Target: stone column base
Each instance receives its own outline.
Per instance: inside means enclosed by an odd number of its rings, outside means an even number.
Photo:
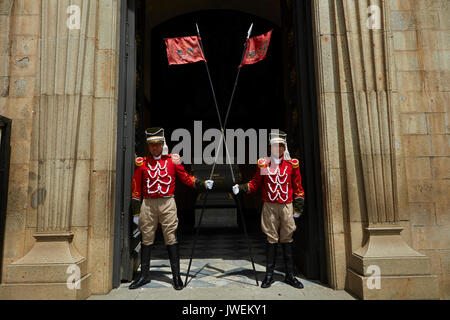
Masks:
[[[36,239],[35,245],[23,258],[7,266],[5,281],[0,287],[0,299],[85,299],[90,295],[89,288],[89,282],[90,274],[87,273],[87,260],[79,254],[72,243],[73,233],[69,232],[58,232],[56,233],[37,233],[33,235]]]
[[[369,238],[365,246],[354,252],[347,270],[347,289],[362,299],[439,299],[439,285],[437,276],[431,274],[430,258],[417,252],[407,245],[400,234],[403,228],[396,225],[384,225],[365,228],[369,233]]]
[[[432,275],[410,276],[381,276],[381,285],[380,289],[369,289],[367,283],[371,281],[370,277],[362,276],[349,269],[347,270],[348,284],[348,290],[362,299],[367,300],[426,300],[428,299],[439,300],[439,285],[437,276]]]
[[[4,284],[0,285],[0,300],[82,300],[86,299],[90,296],[89,285],[90,274],[88,274],[79,280],[80,289],[68,289],[66,282],[62,283],[43,283],[21,284],[18,283],[14,284]]]

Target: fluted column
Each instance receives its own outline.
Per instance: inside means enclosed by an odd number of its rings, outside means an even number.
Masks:
[[[355,143],[357,159],[360,164],[364,192],[363,197],[365,211],[361,212],[368,224],[366,228],[367,240],[363,246],[352,253],[348,270],[348,288],[359,296],[366,299],[379,298],[438,298],[437,279],[430,274],[430,261],[426,256],[415,251],[401,237],[402,228],[399,222],[398,206],[400,189],[396,179],[399,175],[397,163],[399,160],[396,151],[395,104],[393,97],[393,90],[396,86],[393,74],[394,65],[391,52],[391,36],[389,22],[389,2],[378,0],[335,0],[335,15],[342,15],[344,47],[343,55],[348,57],[352,90],[350,97],[349,112],[355,116],[356,136]],[[373,14],[380,18],[380,28],[368,28],[368,9],[371,5],[374,9]],[[373,270],[379,271],[381,287],[375,289],[368,286]],[[403,295],[395,290],[398,285],[407,286],[409,291]]]
[[[381,9],[380,18],[385,17],[386,5],[384,1],[343,1],[342,3],[342,11],[344,18],[348,54],[350,65],[350,71],[353,88],[353,98],[358,130],[359,146],[365,193],[365,200],[368,221],[372,224],[385,223],[392,223],[398,221],[398,216],[395,209],[394,176],[393,168],[394,154],[393,150],[392,107],[390,100],[391,91],[387,84],[392,80],[389,76],[389,45],[385,19],[381,19],[382,29],[370,29],[367,25],[367,8],[371,5],[375,5]]]
[[[80,115],[82,108],[82,94],[83,84],[87,77],[86,52],[86,36],[89,14],[89,10],[93,9],[91,3],[96,1],[43,0],[42,6],[41,70],[40,79],[39,133],[38,151],[39,175],[42,179],[39,186],[46,189],[48,195],[43,203],[38,209],[37,232],[69,231],[73,205],[74,189],[74,175],[77,159],[77,142],[79,135],[84,133],[79,132],[80,122]],[[81,22],[80,29],[70,30],[66,24],[68,18],[67,9],[70,5],[77,5],[81,10],[80,14]]]

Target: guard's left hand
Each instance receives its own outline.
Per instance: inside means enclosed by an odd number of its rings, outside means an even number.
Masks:
[[[304,199],[302,198],[298,198],[296,199],[295,199],[293,204],[294,210],[294,218],[296,218],[300,217],[303,212],[304,204]]]
[[[206,189],[211,190],[212,190],[214,182],[213,180],[207,180],[206,179],[205,184]]]

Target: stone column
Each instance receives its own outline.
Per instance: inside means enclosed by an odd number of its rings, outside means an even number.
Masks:
[[[363,246],[352,253],[348,270],[348,288],[363,299],[432,299],[439,298],[437,278],[431,275],[430,261],[428,257],[411,249],[401,236],[402,228],[399,217],[399,201],[402,190],[401,180],[402,174],[399,162],[403,160],[397,142],[399,138],[395,96],[396,90],[394,63],[392,57],[392,36],[390,30],[390,20],[389,3],[385,1],[345,0],[335,2],[335,16],[341,15],[342,28],[345,32],[342,37],[344,54],[349,57],[348,71],[352,86],[350,98],[349,112],[355,117],[356,135],[357,160],[360,164],[360,171],[364,193],[362,199],[367,231],[367,241]],[[380,29],[374,23],[369,28],[368,7],[373,5],[372,18],[380,18]],[[370,283],[377,284],[375,271],[380,271],[380,287],[372,287]]]
[[[90,275],[87,271],[87,260],[77,251],[72,242],[74,234],[71,230],[72,216],[80,201],[90,201],[86,199],[79,199],[75,202],[75,191],[80,189],[75,187],[78,164],[86,156],[85,151],[90,148],[90,141],[83,145],[86,127],[84,114],[92,108],[92,98],[87,97],[93,94],[93,58],[94,46],[88,46],[89,33],[95,35],[96,10],[97,0],[41,0],[41,14],[39,51],[40,61],[36,87],[39,94],[32,140],[37,166],[38,187],[45,195],[37,207],[36,231],[33,235],[36,241],[30,251],[24,257],[7,266],[5,286],[9,293],[5,296],[12,298],[53,299],[83,299],[89,295],[89,281]],[[67,20],[74,11],[68,13],[69,5],[76,5],[79,9],[80,27],[72,29],[68,27]],[[72,280],[71,285],[67,285],[67,279]],[[83,212],[86,217],[89,212]]]

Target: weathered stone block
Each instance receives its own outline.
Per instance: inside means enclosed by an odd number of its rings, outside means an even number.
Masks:
[[[431,114],[427,114],[427,121],[428,133],[431,134],[445,134],[447,130],[446,130],[448,126],[447,121],[446,113],[429,113]]]
[[[427,134],[427,126],[426,117],[424,113],[418,113],[416,114],[401,114],[400,120],[401,119],[402,134],[406,135],[417,134]]]
[[[392,11],[401,10],[405,11],[406,10],[411,10],[411,5],[410,0],[389,0],[389,7]]]
[[[14,15],[37,15],[40,13],[41,5],[41,0],[15,0],[15,6]]]
[[[417,34],[416,32],[411,30],[412,31],[399,31],[393,32],[393,40],[394,50],[404,50],[402,51],[411,50],[417,50]]]
[[[410,157],[427,157],[431,156],[432,152],[431,144],[431,140],[430,136],[426,135],[411,135],[407,136],[403,136],[402,141],[404,148],[404,152],[405,156]]]
[[[435,203],[410,203],[410,214],[411,224],[414,226],[427,226],[436,224],[436,220]]]
[[[11,32],[12,35],[39,35],[40,31],[40,24],[41,20],[39,15],[18,15],[14,17],[15,23],[12,25]]]
[[[419,226],[415,227],[412,233],[413,237],[413,247],[417,249],[446,249],[450,248],[450,237],[447,236],[450,234],[450,226],[426,226],[418,227]]]
[[[431,159],[431,165],[433,174],[433,178],[437,180],[446,179],[450,179],[450,157],[437,157]]]
[[[403,51],[401,52],[397,52],[395,53],[395,57],[396,69],[399,71],[415,71],[420,70],[419,59],[418,53],[415,51]]]
[[[392,11],[391,14],[391,29],[394,31],[398,31],[413,30],[415,27],[415,20],[413,15],[412,12],[408,11]]]

